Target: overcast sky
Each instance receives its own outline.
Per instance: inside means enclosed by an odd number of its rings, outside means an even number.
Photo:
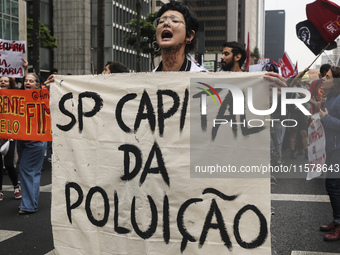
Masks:
[[[298,65],[299,71],[301,71],[312,63],[316,56],[304,45],[304,43],[297,38],[295,28],[296,24],[307,19],[306,14],[306,5],[310,3],[314,2],[314,0],[265,0],[265,10],[285,10],[286,15],[285,34],[285,49],[294,64],[298,61]],[[340,6],[340,0],[330,0],[333,2]],[[321,56],[316,63],[320,64]],[[328,51],[325,53],[329,53],[332,51]]]

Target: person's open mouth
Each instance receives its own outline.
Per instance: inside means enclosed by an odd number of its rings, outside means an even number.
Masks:
[[[161,35],[162,39],[171,39],[173,36],[172,32],[168,30],[164,30]]]

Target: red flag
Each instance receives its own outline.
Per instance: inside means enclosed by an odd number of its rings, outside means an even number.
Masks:
[[[326,0],[316,0],[316,1],[306,6],[306,11],[308,20],[310,20],[318,31],[320,32],[322,36],[328,43],[332,43],[340,34],[340,7],[336,4],[330,1]]]
[[[248,71],[250,63],[251,55],[250,48],[250,44],[249,31],[248,34],[247,43],[247,47],[246,51],[247,57],[245,65],[245,71]]]
[[[294,76],[295,73],[297,69],[297,64],[295,68],[289,57],[287,53],[285,51],[284,54],[279,63],[280,64],[278,64],[281,69],[281,73],[284,78],[288,78]]]

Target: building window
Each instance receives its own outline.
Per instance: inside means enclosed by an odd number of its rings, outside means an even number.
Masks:
[[[18,24],[19,16],[19,11],[18,0],[0,0],[0,35],[1,39],[10,40],[18,40],[19,38],[19,22]]]
[[[18,23],[12,22],[11,36],[11,40],[19,40],[19,27]]]

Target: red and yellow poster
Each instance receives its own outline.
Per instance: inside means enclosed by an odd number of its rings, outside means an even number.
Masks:
[[[0,138],[4,139],[25,140],[52,141],[51,128],[51,124],[49,104],[49,92],[47,89],[33,90],[22,90],[0,89]]]

